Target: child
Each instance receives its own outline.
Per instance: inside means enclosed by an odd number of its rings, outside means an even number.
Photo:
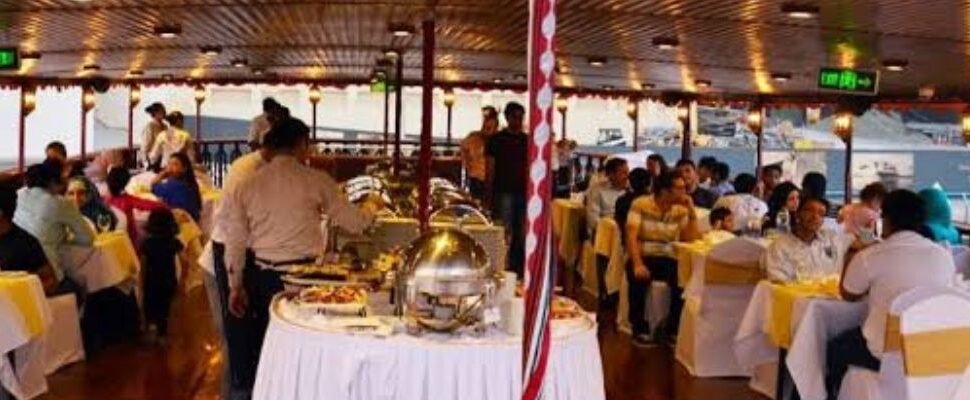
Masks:
[[[709,221],[712,230],[706,234],[704,239],[712,243],[718,243],[735,237],[733,233],[735,228],[733,213],[728,208],[722,207],[717,207],[710,212]]]
[[[148,218],[146,230],[147,235],[142,244],[142,253],[144,257],[145,274],[144,281],[144,305],[146,321],[149,326],[155,326],[160,344],[164,342],[167,334],[169,310],[177,286],[175,265],[177,255],[183,248],[177,237],[180,230],[172,212],[168,209],[160,208],[152,211]]]

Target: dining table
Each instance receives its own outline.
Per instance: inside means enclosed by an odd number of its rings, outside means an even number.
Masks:
[[[19,271],[0,271],[0,385],[16,399],[21,400],[34,398],[47,391],[44,338],[53,324],[52,312],[46,299],[40,279],[35,275]]]

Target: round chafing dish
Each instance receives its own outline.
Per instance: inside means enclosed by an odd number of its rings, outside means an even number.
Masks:
[[[471,236],[451,227],[432,230],[416,239],[403,253],[404,262],[400,271],[398,291],[404,295],[399,301],[404,305],[404,314],[422,328],[438,331],[451,331],[468,326],[478,326],[483,323],[483,311],[491,306],[499,279],[490,264],[486,251]]]

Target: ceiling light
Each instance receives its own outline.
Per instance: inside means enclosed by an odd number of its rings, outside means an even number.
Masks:
[[[162,79],[169,81],[174,79],[174,75],[170,74],[163,74],[162,77]]]
[[[500,84],[504,82],[505,81],[501,78],[494,78],[493,81],[494,84]]]
[[[701,79],[697,79],[699,80],[695,80],[695,84],[698,88],[705,89],[709,88],[712,86],[712,82],[709,80]]]
[[[176,37],[182,33],[182,29],[181,25],[177,24],[162,24],[154,27],[154,34],[160,38],[169,39]]]
[[[611,91],[615,88],[614,87],[613,85],[606,84],[601,86],[603,90],[610,91]]]
[[[99,65],[95,64],[87,64],[82,67],[84,71],[98,71],[102,68]]]
[[[819,15],[820,9],[818,6],[810,4],[789,2],[782,4],[781,11],[790,18],[801,19],[809,19],[817,17]]]
[[[602,67],[606,65],[607,61],[608,60],[604,57],[589,57],[588,59],[588,63],[590,66],[597,67]]]
[[[774,72],[776,73],[771,73],[771,79],[776,82],[783,83],[789,81],[792,77],[793,76],[789,73],[785,72]]]
[[[202,46],[200,49],[201,53],[207,56],[215,56],[219,55],[222,51],[222,47],[220,46]]]
[[[527,79],[527,75],[525,74],[521,74],[521,73],[519,74],[515,74],[514,77],[515,80],[525,80]]]
[[[242,68],[248,65],[248,61],[246,59],[240,58],[236,58],[238,59],[233,59],[231,63],[232,66],[238,68]]]
[[[257,76],[261,76],[266,72],[265,69],[261,68],[253,68],[252,73]]]
[[[23,51],[25,52],[21,52],[20,56],[21,60],[26,61],[33,60],[35,61],[40,59],[42,55],[38,52],[34,51]]]
[[[393,49],[386,49],[385,48],[384,53],[385,58],[390,59],[396,59],[400,54],[399,50]]]
[[[679,40],[675,37],[663,36],[652,38],[652,44],[656,47],[661,50],[672,50],[679,46]]]
[[[903,71],[908,65],[908,61],[903,59],[886,59],[882,61],[883,69],[884,67],[887,71],[898,72]]]
[[[393,23],[389,25],[388,31],[394,36],[397,37],[407,37],[412,35],[416,32],[412,24],[406,23]]]

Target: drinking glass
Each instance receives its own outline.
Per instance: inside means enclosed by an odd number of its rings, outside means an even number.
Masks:
[[[96,224],[99,232],[106,232],[110,229],[111,225],[111,217],[105,214],[99,214],[97,218]]]

